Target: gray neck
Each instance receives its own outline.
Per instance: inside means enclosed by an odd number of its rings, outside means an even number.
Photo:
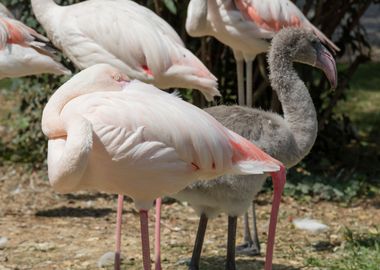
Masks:
[[[317,137],[317,126],[318,126],[315,108],[307,88],[296,72],[293,66],[293,60],[291,56],[294,55],[293,48],[292,46],[284,46],[284,44],[272,44],[268,59],[270,70],[270,74],[271,86],[276,92],[282,105],[285,120],[288,124],[296,142],[298,149],[299,158],[302,158],[309,153]]]
[[[186,29],[189,35],[195,37],[199,37],[207,34],[208,28],[209,27],[207,19],[208,9],[208,0],[191,0],[188,7],[187,14],[186,25]]]

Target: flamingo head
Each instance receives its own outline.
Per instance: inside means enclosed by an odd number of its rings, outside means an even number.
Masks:
[[[60,87],[56,91],[47,104],[44,109],[42,117],[42,129],[44,134],[51,139],[66,136],[66,131],[63,124],[60,121],[60,116],[61,112],[67,103],[79,96],[91,93],[103,91],[122,91],[125,85],[129,82],[129,78],[123,74],[117,69],[107,64],[99,64],[90,67],[78,73]]]
[[[316,35],[309,31],[303,29],[299,29],[294,31],[295,39],[292,39],[295,41],[293,45],[294,51],[294,61],[304,63],[318,68],[322,70],[329,81],[332,88],[335,89],[337,85],[337,73],[336,64],[334,58],[331,53],[320,41]]]
[[[287,63],[289,61],[293,61],[302,63],[316,67],[322,70],[325,74],[330,83],[332,88],[335,89],[337,85],[337,73],[335,60],[327,48],[323,46],[317,36],[312,32],[306,29],[289,27],[288,28],[284,28],[276,34],[272,41],[272,47],[269,56],[269,62],[272,59],[280,58],[281,62]]]
[[[80,81],[82,85],[90,85],[100,87],[107,91],[112,91],[119,90],[125,86],[130,80],[126,75],[121,72],[116,68],[108,64],[97,64],[86,69],[82,71],[76,75],[72,78],[76,81]]]

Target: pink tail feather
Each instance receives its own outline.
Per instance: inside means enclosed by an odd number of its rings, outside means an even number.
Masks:
[[[233,149],[233,155],[232,159],[233,163],[235,163],[237,168],[244,174],[257,174],[267,172],[275,172],[280,170],[280,166],[283,166],[283,164],[267,154],[262,150],[246,139],[239,135],[231,131],[229,132],[233,135],[233,139],[229,139]]]

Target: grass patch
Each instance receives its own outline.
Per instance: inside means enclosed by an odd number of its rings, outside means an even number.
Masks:
[[[380,63],[368,63],[359,67],[359,68],[355,75],[352,79],[349,90],[347,92],[346,100],[339,103],[336,109],[336,113],[347,114],[352,121],[359,130],[359,134],[365,137],[371,137],[371,139],[378,140],[380,132]]]
[[[341,246],[336,252],[336,258],[327,260],[313,257],[307,258],[305,264],[309,267],[318,267],[318,269],[335,270],[380,270],[380,231],[378,227],[366,233],[358,233],[346,228],[344,234],[345,241],[343,242]]]

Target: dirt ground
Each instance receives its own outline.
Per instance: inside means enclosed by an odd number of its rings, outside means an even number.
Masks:
[[[52,191],[43,173],[24,174],[20,168],[0,167],[0,237],[5,237],[9,240],[0,247],[0,270],[17,269],[99,269],[97,264],[100,257],[108,251],[112,251],[114,246],[114,230],[116,211],[116,197],[102,194],[84,193],[69,195],[58,195]],[[374,199],[358,203],[349,207],[333,203],[323,202],[316,204],[312,202],[301,202],[288,197],[283,199],[280,213],[274,257],[274,269],[314,269],[305,265],[305,259],[309,256],[329,259],[339,255],[337,251],[343,242],[343,231],[345,226],[356,231],[368,231],[380,223],[380,199]],[[191,253],[196,231],[198,218],[190,208],[183,204],[174,203],[164,205],[162,220],[163,226],[162,249],[163,268],[184,270]],[[215,270],[224,268],[227,220],[226,216],[222,215],[210,221],[204,245],[201,269]],[[122,269],[142,269],[138,217],[130,201],[125,204],[122,250],[124,256]],[[322,221],[330,227],[329,231],[321,234],[311,234],[295,229],[291,222],[292,218],[311,217]],[[266,231],[271,199],[269,195],[260,195],[257,208],[260,236],[263,242],[266,238]],[[237,256],[237,266],[239,270],[263,269],[264,256],[258,257]],[[150,211],[151,242],[153,246],[154,211]],[[241,221],[239,223],[237,243],[242,241]],[[265,250],[265,242],[261,249]],[[114,269],[110,266],[105,269]]]

